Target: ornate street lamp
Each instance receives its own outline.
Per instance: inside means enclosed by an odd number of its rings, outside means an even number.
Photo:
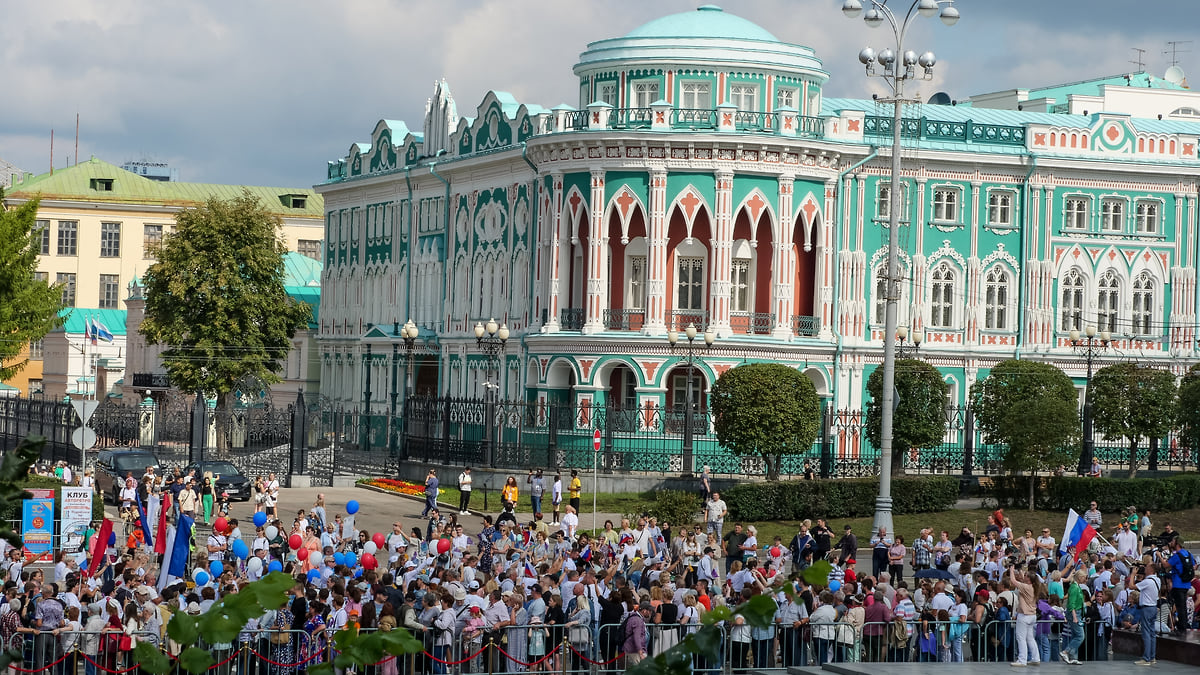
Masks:
[[[686,353],[683,361],[687,366],[683,438],[682,442],[683,458],[683,474],[690,475],[693,471],[693,416],[695,405],[693,398],[694,375],[693,373],[696,356],[696,340],[698,336],[702,337],[704,345],[706,351],[710,349],[715,340],[715,333],[708,327],[701,335],[693,323],[689,323],[685,330],[686,344]],[[679,341],[679,332],[670,329],[667,337],[673,353]]]
[[[959,13],[950,0],[913,0],[907,11],[901,15],[895,13],[887,0],[843,0],[842,11],[849,18],[861,17],[872,29],[888,21],[895,41],[895,49],[885,48],[877,52],[869,46],[861,50],[858,56],[868,75],[882,77],[893,91],[891,98],[880,98],[880,102],[893,104],[891,164],[889,194],[889,220],[887,270],[887,293],[885,311],[883,378],[881,397],[880,462],[880,484],[873,527],[876,532],[881,526],[893,533],[891,487],[894,390],[899,269],[898,258],[901,197],[900,185],[902,105],[916,100],[903,98],[904,82],[915,79],[931,79],[936,59],[932,52],[917,53],[903,48],[907,30],[916,18],[939,16],[944,24],[952,27],[959,19]],[[881,73],[875,70],[876,63],[882,67]]]
[[[896,352],[897,358],[916,358],[924,338],[923,331],[919,330],[914,330],[911,335],[911,340],[908,328],[904,326],[897,327],[896,344]]]
[[[1069,341],[1076,352],[1084,357],[1087,366],[1083,413],[1083,431],[1082,450],[1078,466],[1078,473],[1083,476],[1090,472],[1094,454],[1092,402],[1090,383],[1093,373],[1093,360],[1111,346],[1111,334],[1107,331],[1103,331],[1098,334],[1095,326],[1087,325],[1082,336],[1077,328],[1070,331]]]
[[[494,466],[494,455],[500,439],[498,429],[493,433],[492,423],[496,418],[496,409],[500,386],[500,378],[501,374],[500,359],[510,334],[506,324],[498,326],[494,318],[490,318],[486,325],[480,322],[475,325],[474,330],[478,349],[488,357],[487,381],[485,382],[487,407],[485,431],[485,446],[484,463],[488,466]],[[494,362],[496,364],[497,382],[491,382],[491,369]]]

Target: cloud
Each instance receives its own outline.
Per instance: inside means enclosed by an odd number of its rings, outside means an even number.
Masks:
[[[507,90],[520,100],[547,106],[578,101],[578,84],[571,69],[589,41],[619,36],[663,14],[694,10],[699,0],[617,0],[549,3],[530,0],[382,0],[266,2],[149,3],[138,0],[64,1],[12,4],[0,26],[0,67],[4,71],[5,124],[0,130],[0,156],[29,171],[47,170],[50,128],[56,129],[56,162],[60,167],[73,149],[74,116],[81,115],[80,154],[118,162],[147,155],[172,162],[184,180],[277,185],[308,185],[323,179],[325,161],[344,155],[351,142],[367,140],[378,118],[401,119],[418,130],[435,80],[448,79],[462,115],[471,115],[488,89]],[[959,3],[964,19],[952,30],[930,20],[918,20],[907,39],[914,49],[936,51],[940,60],[935,80],[919,85],[923,96],[944,88],[956,98],[1012,87],[1032,87],[1127,71],[1132,45],[1150,48],[1146,61],[1153,66],[1168,35],[1160,22],[1129,22],[1116,0],[1098,0],[1084,17],[1071,4],[1008,0],[1004,2]],[[813,47],[831,74],[826,95],[863,96],[882,92],[880,81],[866,78],[855,56],[863,45],[883,46],[887,34],[841,16],[838,0],[758,0],[726,3],[726,9],[765,26],[782,39]],[[1193,4],[1187,0],[1156,4],[1161,14],[1184,17]]]

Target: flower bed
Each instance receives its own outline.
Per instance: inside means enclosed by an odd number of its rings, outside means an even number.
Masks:
[[[404,495],[423,497],[425,496],[425,486],[418,483],[396,479],[380,478],[358,480],[358,484],[369,486]],[[443,489],[439,489],[439,495],[446,491]]]

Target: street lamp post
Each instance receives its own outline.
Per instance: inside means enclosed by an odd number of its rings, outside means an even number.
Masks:
[[[1098,334],[1095,326],[1087,325],[1082,335],[1078,329],[1070,330],[1069,341],[1075,351],[1084,357],[1087,367],[1083,411],[1083,431],[1082,450],[1078,466],[1078,474],[1084,475],[1090,472],[1094,454],[1092,402],[1090,383],[1093,373],[1093,361],[1099,354],[1108,349],[1111,343],[1111,334],[1107,331],[1103,331]]]
[[[896,354],[897,358],[916,358],[923,341],[923,331],[917,330],[912,331],[911,340],[908,328],[904,326],[899,326],[896,332]]]
[[[485,325],[478,321],[474,328],[478,348],[488,357],[487,381],[483,384],[486,388],[485,445],[484,463],[488,466],[494,466],[495,452],[499,442],[499,432],[493,432],[493,425],[496,415],[496,408],[500,385],[501,371],[499,360],[510,334],[506,324],[498,326],[493,317]],[[496,383],[490,382],[492,362],[496,362],[497,379]]]
[[[412,388],[412,377],[413,355],[415,343],[419,330],[411,320],[402,326],[395,320],[393,324],[393,334],[399,336],[405,344],[406,361],[404,397],[406,410],[406,403]],[[397,362],[398,358],[398,344],[393,341],[392,360],[391,424],[391,435],[389,439],[389,449],[392,456],[397,456],[398,442],[398,419],[397,414],[399,393],[398,388]]]
[[[685,400],[683,441],[682,439],[683,464],[682,468],[684,475],[690,475],[694,472],[693,419],[693,412],[695,404],[693,398],[695,350],[695,342],[698,336],[702,337],[706,351],[710,349],[715,339],[715,334],[710,327],[700,335],[695,325],[690,323],[685,329],[686,345],[686,354],[684,360],[687,366],[687,374]],[[678,344],[679,336],[677,331],[672,330],[668,332],[668,339],[672,352]]]
[[[869,46],[860,51],[859,60],[865,67],[868,76],[881,76],[892,89],[892,97],[878,100],[893,103],[891,163],[889,194],[889,221],[887,265],[887,292],[885,312],[883,376],[881,400],[880,459],[880,483],[873,528],[886,527],[888,532],[893,532],[891,488],[894,388],[899,275],[898,256],[901,197],[899,182],[901,174],[901,131],[904,82],[911,79],[930,79],[936,59],[933,53],[928,51],[918,56],[914,50],[904,50],[904,40],[907,30],[917,16],[927,17],[939,16],[948,27],[958,22],[959,13],[951,0],[913,0],[906,13],[898,16],[885,0],[843,0],[842,11],[849,19],[861,16],[868,26],[875,28],[887,21],[892,29],[896,45],[895,50],[887,47],[877,53]],[[882,66],[882,72],[875,72],[875,62]],[[921,66],[922,72],[919,76],[915,66]],[[864,3],[868,8],[864,14]]]

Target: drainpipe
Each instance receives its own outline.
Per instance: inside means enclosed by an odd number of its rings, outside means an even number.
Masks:
[[[450,219],[450,211],[451,207],[450,200],[451,193],[450,182],[436,172],[437,161],[435,158],[429,165],[429,170],[431,175],[443,183],[445,187],[445,200],[443,229],[444,235],[444,253],[447,257],[447,263],[449,263]],[[441,370],[439,367],[439,380],[441,377]],[[447,316],[444,312],[442,316]]]
[[[840,270],[836,269],[833,275],[833,329],[837,336],[837,340],[833,362],[830,392],[833,397],[832,405],[836,406],[836,390],[839,372],[838,366],[844,347],[844,335],[837,329],[840,304]],[[834,208],[840,213],[844,210],[839,207],[845,197],[843,187],[845,176],[861,167],[876,157],[878,153],[878,146],[871,146],[871,152],[861,160],[838,174],[837,183],[837,197]],[[835,264],[840,254],[839,250],[835,248],[834,256]]]
[[[1020,239],[1020,251],[1018,257],[1018,263],[1021,267],[1018,271],[1019,278],[1018,293],[1018,321],[1017,342],[1014,354],[1015,359],[1020,360],[1025,332],[1025,302],[1027,273],[1026,262],[1028,258],[1027,251],[1027,243],[1031,214],[1030,203],[1031,199],[1030,180],[1037,167],[1037,157],[1029,152],[1027,156],[1031,162],[1023,184],[1022,211]]]

